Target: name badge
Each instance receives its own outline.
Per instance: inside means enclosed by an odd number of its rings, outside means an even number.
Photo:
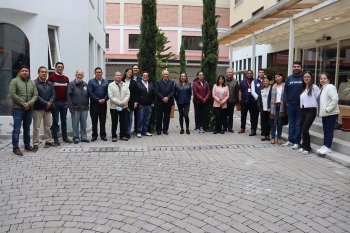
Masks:
[[[260,84],[258,82],[257,87],[260,87]]]
[[[251,88],[248,88],[248,92],[250,93],[251,92]]]

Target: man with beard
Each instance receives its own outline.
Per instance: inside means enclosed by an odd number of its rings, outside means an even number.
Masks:
[[[292,146],[292,149],[297,149],[300,147],[301,135],[300,118],[301,120],[300,113],[300,96],[302,89],[302,82],[303,76],[302,63],[299,61],[295,61],[293,64],[293,74],[289,76],[285,83],[284,96],[284,100],[287,107],[287,111],[289,128],[288,137],[288,141],[281,146]]]
[[[245,132],[246,120],[247,114],[249,110],[251,125],[251,132],[248,136],[255,136],[256,134],[257,125],[258,117],[258,110],[257,103],[252,94],[253,76],[253,72],[252,70],[248,70],[246,74],[246,79],[241,81],[240,83],[239,94],[239,99],[241,106],[241,128],[238,133],[240,134]]]

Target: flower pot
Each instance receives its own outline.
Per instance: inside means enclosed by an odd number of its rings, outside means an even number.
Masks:
[[[341,130],[346,132],[350,132],[350,116],[342,116],[342,126]]]

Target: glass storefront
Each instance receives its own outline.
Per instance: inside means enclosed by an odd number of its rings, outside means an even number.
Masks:
[[[350,79],[350,39],[340,41],[339,56],[339,63],[338,80],[338,84],[340,104],[350,106],[350,97],[347,97],[343,90],[345,89],[348,84],[348,79]]]
[[[15,26],[8,24],[0,23],[0,116],[8,116],[10,108],[12,102],[9,96],[9,85],[12,79],[18,75],[20,65],[29,65],[29,42],[25,34],[20,29]]]
[[[288,73],[288,59],[289,51],[287,50],[283,50],[285,51],[281,51],[273,53],[269,53],[267,56],[267,67],[275,68],[278,72],[280,72],[285,75],[286,78],[289,74]]]

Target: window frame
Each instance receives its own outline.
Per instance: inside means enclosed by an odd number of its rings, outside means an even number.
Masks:
[[[49,30],[50,29],[54,31],[55,43],[57,51],[57,60],[60,61],[61,61],[60,50],[58,39],[57,27],[51,26],[49,26],[48,29],[47,34],[48,32],[48,48],[50,64],[50,67],[47,68],[50,70],[55,70],[55,64],[53,62],[51,51],[50,43]]]
[[[130,45],[131,45],[130,41],[130,37],[131,35],[135,36],[133,35],[138,35],[138,39],[137,40],[139,39],[140,35],[141,34],[129,34],[128,37],[128,49],[131,50],[139,50],[139,43],[137,42],[138,47],[136,48],[131,48]]]
[[[201,41],[200,43],[204,43],[203,42],[203,37],[201,36],[192,36],[182,35],[181,37],[181,41],[183,41],[184,43],[185,51],[200,52],[202,51],[202,46],[201,48],[199,44],[198,45],[199,49],[198,50],[196,49],[187,49],[185,45],[184,36],[185,37],[193,37],[200,38],[200,42]]]
[[[109,39],[110,41],[109,33],[104,34],[106,35],[105,40],[105,49],[108,50],[109,50]],[[108,41],[107,39],[108,37]]]

